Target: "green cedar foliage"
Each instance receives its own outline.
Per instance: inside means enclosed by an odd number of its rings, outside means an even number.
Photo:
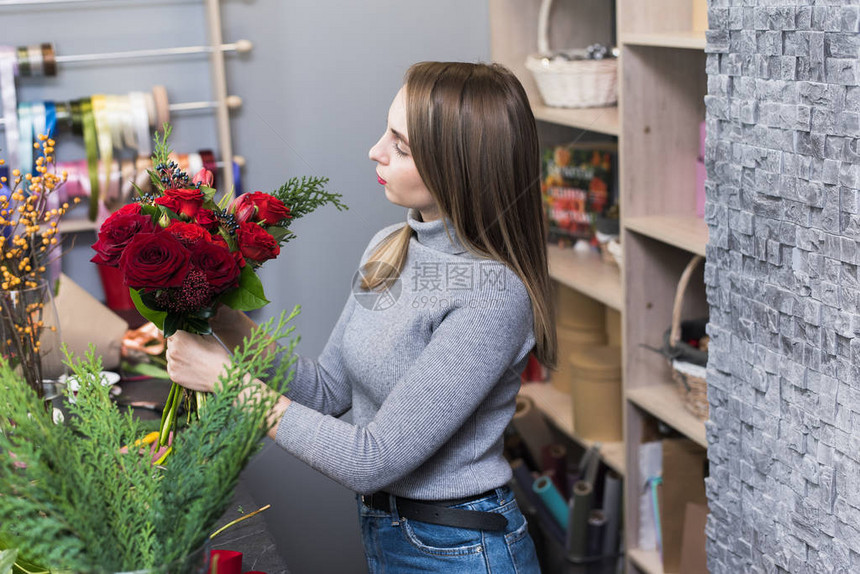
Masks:
[[[294,348],[298,339],[290,322],[299,312],[298,306],[288,315],[262,325],[234,352],[232,364],[221,377],[199,420],[179,433],[165,467],[152,467],[149,454],[121,453],[121,448],[143,437],[142,429],[131,413],[121,413],[100,381],[101,362],[90,348],[85,360],[68,359],[68,364],[82,383],[74,405],[66,401],[67,421],[56,426],[40,399],[6,364],[0,361],[0,530],[0,549],[14,547],[29,561],[48,566],[52,571],[91,572],[118,572],[157,567],[183,557],[203,545],[216,521],[226,511],[241,470],[258,448],[266,430],[266,418],[278,395],[238,399],[248,377],[267,381],[281,394],[293,376]],[[273,355],[268,348],[273,339],[287,339],[279,367],[272,372]]]
[[[329,181],[328,177],[310,177],[304,176],[300,178],[294,176],[271,194],[290,208],[291,219],[287,220],[279,226],[272,226],[267,230],[281,243],[291,240],[296,236],[288,228],[294,220],[298,219],[312,212],[319,207],[330,203],[336,207],[339,211],[348,210],[347,206],[340,201],[342,194],[326,192],[324,188]]]

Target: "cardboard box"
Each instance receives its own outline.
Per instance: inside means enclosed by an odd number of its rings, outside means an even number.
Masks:
[[[708,574],[707,563],[705,530],[708,513],[708,506],[689,502],[686,507],[682,540],[680,571],[685,574]]]
[[[681,568],[682,541],[685,534],[685,522],[686,510],[689,503],[707,506],[705,484],[707,459],[705,449],[688,439],[664,439],[662,443],[663,461],[663,479],[660,496],[660,506],[663,564],[664,573],[688,572]]]

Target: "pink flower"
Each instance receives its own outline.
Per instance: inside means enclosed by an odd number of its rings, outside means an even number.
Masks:
[[[212,186],[214,176],[208,169],[202,168],[194,175],[191,182],[195,184],[199,183],[203,186],[210,187]]]

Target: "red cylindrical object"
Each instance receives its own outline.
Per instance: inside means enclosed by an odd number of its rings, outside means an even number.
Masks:
[[[108,308],[115,311],[123,311],[135,308],[129,292],[129,288],[124,284],[122,272],[118,268],[110,267],[103,265],[97,265],[99,272],[105,297],[105,302]]]

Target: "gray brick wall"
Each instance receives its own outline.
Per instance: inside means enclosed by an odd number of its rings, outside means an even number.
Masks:
[[[706,162],[708,174],[706,216],[711,236],[705,271],[708,300],[711,305],[709,383],[711,419],[707,424],[711,475],[706,484],[711,513],[707,525],[709,571],[713,573],[860,573],[860,292],[858,288],[860,206],[860,0],[709,0],[707,127]]]

